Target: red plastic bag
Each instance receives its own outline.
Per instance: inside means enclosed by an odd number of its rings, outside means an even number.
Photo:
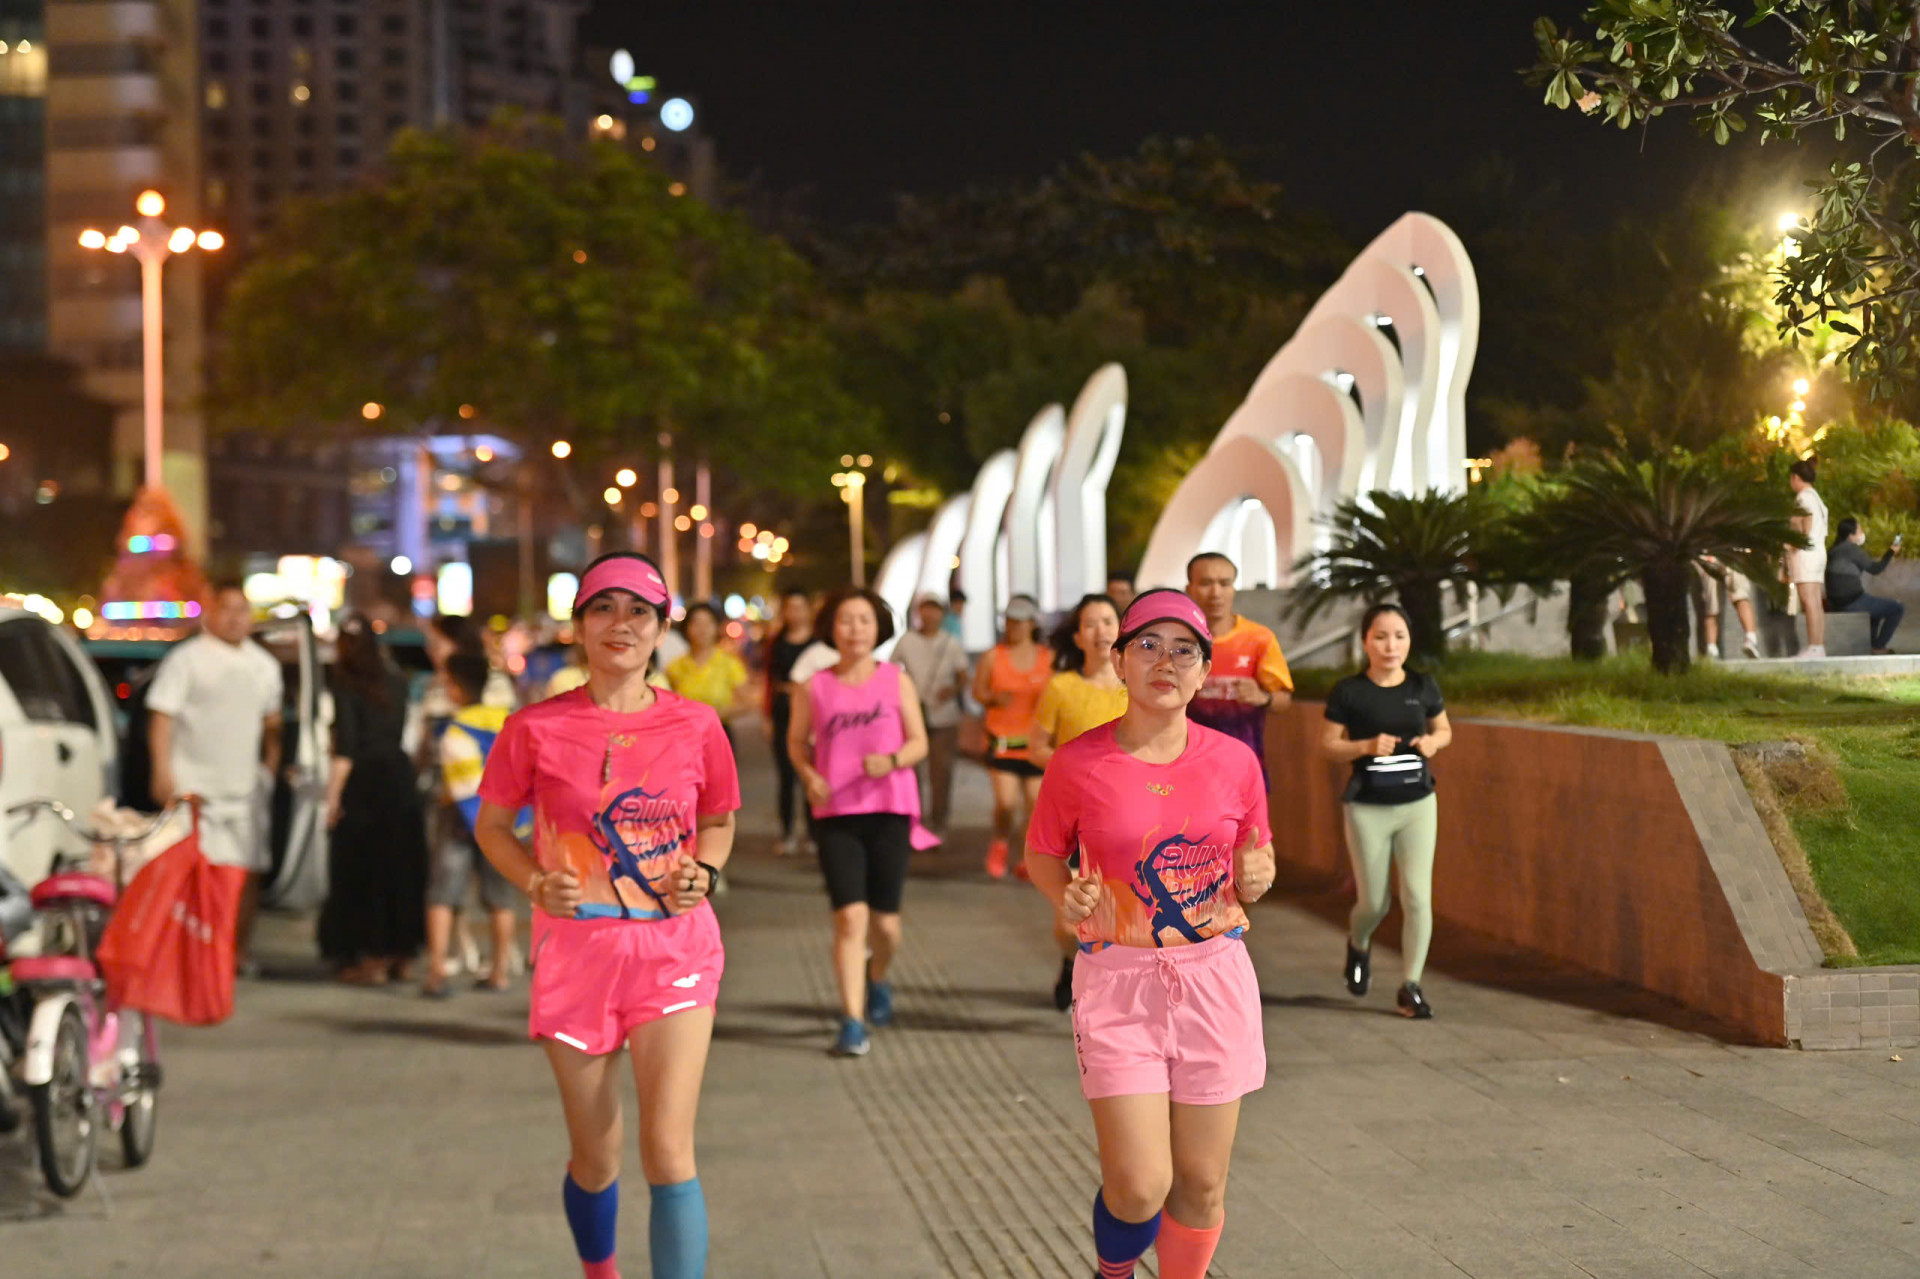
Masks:
[[[238,903],[246,872],[238,868],[211,864],[202,853],[197,829],[146,866],[129,885],[106,928],[96,957],[106,976],[110,1002],[188,1025],[214,1025],[229,1017],[233,1006],[235,929]]]

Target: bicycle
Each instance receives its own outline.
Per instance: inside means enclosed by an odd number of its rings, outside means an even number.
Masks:
[[[66,806],[52,799],[35,799],[7,808],[7,819],[51,813],[90,844],[112,848],[112,878],[69,866],[69,857],[56,858],[52,873],[30,891],[42,935],[39,954],[8,959],[5,966],[13,986],[10,1015],[0,1016],[0,1057],[12,1057],[31,1109],[42,1173],[51,1191],[67,1199],[79,1194],[93,1174],[101,1129],[119,1135],[127,1167],[140,1167],[150,1160],[155,1144],[158,1093],[162,1082],[155,1018],[143,1012],[112,1006],[95,954],[123,885],[123,852],[163,828],[182,804],[195,805],[190,796],[174,802],[138,831],[102,832],[82,824]],[[12,1062],[0,1061],[11,1074]]]

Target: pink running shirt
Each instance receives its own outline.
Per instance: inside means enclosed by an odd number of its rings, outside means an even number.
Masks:
[[[844,684],[831,668],[815,675],[808,685],[814,746],[814,768],[826,779],[831,791],[827,805],[813,809],[815,817],[894,812],[918,819],[920,810],[917,776],[912,768],[897,769],[876,780],[865,775],[864,760],[868,754],[895,754],[906,745],[901,711],[902,668],[880,661],[869,678],[857,685]]]
[[[730,746],[714,709],[659,689],[654,707],[639,713],[615,713],[596,707],[583,687],[526,707],[508,717],[488,758],[478,793],[484,801],[513,811],[531,803],[534,809],[533,855],[544,871],[571,868],[582,877],[583,901],[577,915],[652,920],[667,918],[663,896],[667,876],[682,851],[695,851],[696,818],[729,813],[741,807],[738,777]]]
[[[1259,761],[1237,739],[1191,722],[1187,747],[1179,759],[1167,764],[1146,764],[1119,748],[1111,723],[1092,729],[1059,749],[1050,761],[1028,829],[1027,846],[1036,853],[1064,859],[1077,848],[1082,852],[1081,875],[1099,871],[1105,881],[1099,906],[1077,929],[1083,950],[1107,946],[1162,947],[1192,944],[1248,925],[1233,884],[1234,853],[1251,833],[1255,848],[1272,839]]]

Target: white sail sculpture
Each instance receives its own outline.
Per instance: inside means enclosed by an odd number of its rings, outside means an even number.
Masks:
[[[1313,519],[1353,496],[1378,489],[1407,493],[1465,488],[1464,395],[1477,345],[1480,303],[1472,264],[1456,234],[1432,216],[1410,212],[1376,238],[1314,306],[1295,334],[1270,361],[1203,459],[1184,479],[1157,522],[1138,574],[1140,587],[1184,585],[1186,561],[1201,551],[1222,551],[1242,566],[1242,585],[1286,586],[1294,561],[1312,545]]]
[[[1242,585],[1285,586],[1297,558],[1313,544],[1316,520],[1350,497],[1380,489],[1409,493],[1465,487],[1464,395],[1477,347],[1480,305],[1473,266],[1456,234],[1432,216],[1409,212],[1375,239],[1316,303],[1291,339],[1277,352],[1160,515],[1137,575],[1139,587],[1184,585],[1186,562],[1201,550],[1227,553],[1240,567]],[[969,595],[962,636],[970,652],[992,647],[1000,614],[1012,593],[1032,594],[1047,613],[1062,609],[1106,583],[1106,492],[1124,434],[1128,387],[1123,368],[1109,363],[1089,377],[1069,412],[1050,404],[1033,416],[1017,449],[1002,450],[985,461],[970,490],[946,501],[928,530],[896,545],[882,566],[876,588],[905,622],[913,595],[959,583]]]

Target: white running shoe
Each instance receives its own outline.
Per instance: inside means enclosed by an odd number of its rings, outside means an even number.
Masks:
[[[1804,659],[1824,659],[1827,655],[1824,645],[1810,645],[1799,655]]]
[[[1761,653],[1757,635],[1748,631],[1745,636],[1742,643],[1742,651],[1747,658],[1756,660],[1760,659]]]
[[[1720,660],[1720,655],[1716,647],[1712,646],[1707,646],[1703,648],[1701,655],[1701,660],[1708,662],[1715,662]]]

